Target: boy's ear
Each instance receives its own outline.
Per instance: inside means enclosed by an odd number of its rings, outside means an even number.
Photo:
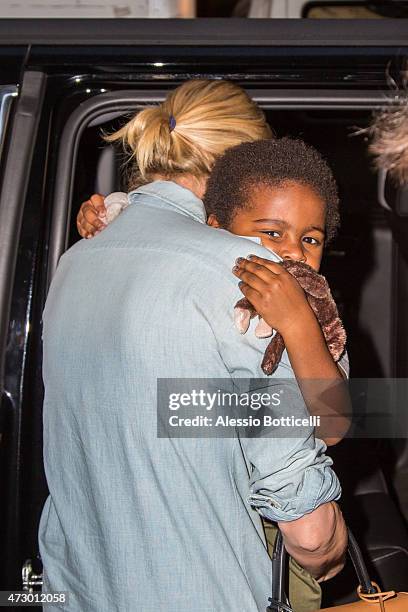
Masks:
[[[220,224],[214,214],[210,214],[207,220],[207,225],[208,225],[215,228],[220,228]]]

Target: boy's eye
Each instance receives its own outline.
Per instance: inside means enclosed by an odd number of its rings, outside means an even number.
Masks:
[[[303,240],[310,244],[315,245],[320,245],[321,243],[321,241],[315,238],[310,236],[307,236],[303,238]]]
[[[279,232],[275,230],[269,230],[267,231],[262,231],[261,233],[265,234],[272,238],[275,238],[280,236]]]

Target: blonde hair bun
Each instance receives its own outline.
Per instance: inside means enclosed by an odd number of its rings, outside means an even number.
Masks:
[[[131,187],[154,180],[158,175],[168,178],[182,174],[191,174],[198,177],[209,175],[216,159],[228,148],[244,142],[272,137],[272,132],[261,109],[255,104],[244,90],[232,82],[220,80],[190,80],[170,92],[163,103],[141,110],[121,128],[112,134],[103,136],[109,142],[121,142],[135,164],[130,181]]]

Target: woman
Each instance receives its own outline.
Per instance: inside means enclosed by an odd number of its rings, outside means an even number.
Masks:
[[[137,114],[117,132],[104,138],[109,142],[121,142],[129,155],[129,162],[133,162],[129,183],[129,190],[158,179],[170,180],[190,190],[201,199],[205,193],[206,183],[215,161],[227,149],[237,144],[269,138],[273,136],[262,112],[243,90],[231,83],[223,81],[189,81],[171,92],[161,105],[143,110]],[[320,587],[314,578],[293,561],[291,567],[290,587],[292,604],[297,612],[316,610],[320,604]],[[82,236],[88,238],[100,232],[105,226],[105,209],[102,196],[96,194],[82,205],[77,220],[78,230]],[[269,522],[267,531],[269,548],[273,542],[275,533]]]

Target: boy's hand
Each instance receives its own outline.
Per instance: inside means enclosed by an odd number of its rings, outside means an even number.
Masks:
[[[291,328],[300,324],[303,318],[308,319],[315,316],[308,303],[305,293],[293,275],[283,268],[280,264],[251,254],[247,259],[238,258],[232,272],[241,279],[240,288],[245,297],[249,300],[262,318],[274,329],[278,331],[284,338]]]
[[[90,199],[82,203],[81,207],[77,216],[77,229],[82,238],[91,238],[106,227],[106,208],[104,204],[104,196],[99,194],[93,194]]]

